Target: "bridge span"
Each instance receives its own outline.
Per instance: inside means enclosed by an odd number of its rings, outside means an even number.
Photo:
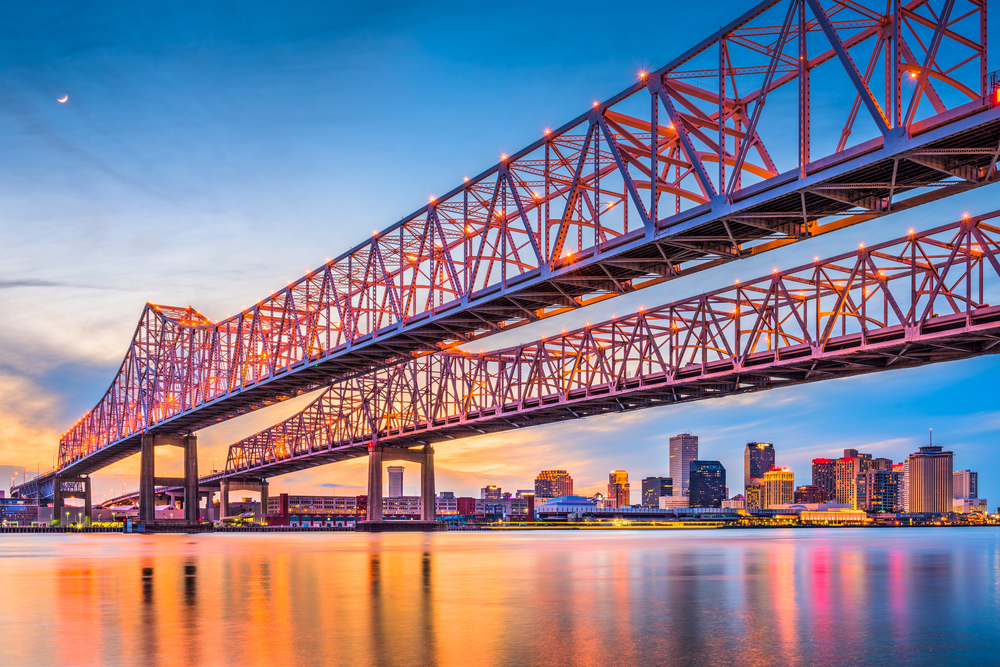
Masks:
[[[234,317],[214,323],[194,309],[147,305],[121,367],[104,398],[60,439],[59,475],[82,476],[142,450],[143,435],[186,437],[206,426],[370,370],[669,279],[998,181],[1000,107],[991,107],[993,82],[986,70],[987,3],[977,0],[949,0],[941,13],[924,0],[887,4],[883,1],[765,0],[657,71],[639,73],[630,86],[454,188],[431,200],[407,217]],[[821,98],[824,121],[838,118],[840,135],[813,137],[812,108]],[[778,150],[794,128],[796,150]]]
[[[912,367],[1000,352],[1000,230],[997,211],[806,265],[522,345],[488,353],[441,352],[350,379],[329,388],[300,413],[231,446],[224,476],[268,477],[369,454],[371,448],[413,448],[464,437],[598,415],[777,388],[835,378]]]

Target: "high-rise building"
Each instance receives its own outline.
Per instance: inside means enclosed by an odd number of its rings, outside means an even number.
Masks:
[[[795,489],[794,494],[794,503],[799,504],[812,504],[829,502],[831,498],[830,494],[826,490],[814,485],[803,485]]]
[[[645,508],[660,508],[660,496],[672,496],[672,478],[668,477],[649,477],[642,480],[642,506]]]
[[[953,472],[953,493],[955,499],[978,499],[978,473],[970,470],[962,470]]]
[[[857,505],[856,509],[863,509],[869,512],[891,513],[899,511],[901,507],[899,491],[902,474],[888,470],[867,470],[858,474],[856,495]]]
[[[481,489],[481,499],[492,501],[498,501],[502,499],[502,495],[501,488],[491,484]]]
[[[746,509],[764,509],[764,485],[762,479],[754,479],[746,489],[745,498],[745,505]]]
[[[698,458],[698,436],[686,432],[669,438],[669,455],[670,475],[674,484],[674,495],[689,496],[689,486],[690,462]]]
[[[769,471],[765,472],[761,481],[763,488],[763,495],[762,504],[765,509],[773,505],[794,503],[794,473],[787,468],[776,468],[772,467]]]
[[[836,494],[836,486],[835,461],[828,458],[818,458],[812,460],[812,485],[826,492],[828,498],[834,498]]]
[[[563,497],[573,495],[573,480],[566,470],[544,470],[539,473],[535,480],[535,497],[540,500],[543,499]]]
[[[836,485],[834,495],[837,503],[850,504],[852,508],[857,509],[857,475],[861,472],[872,469],[873,463],[871,454],[860,453],[855,449],[845,449],[843,458],[834,461],[834,469]]]
[[[750,442],[746,444],[744,458],[744,489],[749,486],[751,479],[759,479],[774,466],[775,460],[775,451],[772,443],[766,443]]]
[[[720,461],[694,460],[689,463],[689,478],[690,482],[689,495],[689,507],[720,508],[722,501],[726,499],[726,472]]]
[[[628,472],[621,470],[616,470],[609,473],[608,494],[605,500],[605,507],[614,508],[627,507],[630,503],[630,495],[628,477]]]
[[[404,466],[390,466],[387,468],[389,483],[387,497],[394,498],[398,498],[403,496],[403,480]]]
[[[909,512],[909,496],[910,474],[910,466],[909,461],[907,458],[902,464],[903,477],[901,479],[900,497],[900,502],[903,512]]]
[[[870,470],[891,471],[893,466],[892,459],[881,457],[872,459],[867,463],[867,467],[862,461],[862,473],[866,470]]]
[[[909,476],[907,482],[907,488],[910,512],[919,513],[943,513],[952,511],[953,489],[953,452],[943,450],[941,446],[929,445],[910,455],[907,459],[909,466]]]

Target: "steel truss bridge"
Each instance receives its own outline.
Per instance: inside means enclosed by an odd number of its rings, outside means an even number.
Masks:
[[[453,439],[596,415],[731,395],[1000,352],[1000,226],[990,223],[1000,217],[1000,211],[934,229],[671,303],[526,344],[489,353],[441,352],[344,381],[330,388],[299,414],[231,446],[225,474],[267,477],[368,454],[370,444],[409,448]]]
[[[987,71],[987,0],[765,0],[660,69],[639,73],[634,84],[558,128],[547,129],[537,141],[427,203],[417,211],[236,316],[214,323],[193,309],[147,304],[118,374],[103,399],[60,439],[59,467],[47,476],[82,476],[140,451],[144,436],[176,437],[317,388],[375,380],[389,364],[440,364],[455,345],[654,284],[1000,180],[1000,107],[991,105],[995,80]],[[840,132],[812,136],[814,99],[821,99],[822,127],[835,123]]]

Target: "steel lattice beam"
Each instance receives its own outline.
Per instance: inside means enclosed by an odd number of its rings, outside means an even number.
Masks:
[[[59,469],[76,474],[88,473],[134,453],[143,432],[186,433],[382,366],[693,272],[999,180],[995,157],[1000,146],[1000,111],[986,105],[986,3],[982,0],[955,0],[941,16],[924,0],[912,0],[887,16],[884,0],[766,0],[658,71],[642,75],[637,83],[419,209],[415,213],[236,316],[215,324],[193,309],[147,305],[120,370],[104,398],[60,439]],[[810,82],[820,75],[847,76],[856,91],[855,107],[843,110],[843,129],[837,152],[811,161]],[[790,163],[767,150],[766,124],[799,128],[800,149]],[[864,130],[857,110],[863,107],[873,121],[880,131]],[[798,96],[768,94],[791,84],[799,87]]]
[[[368,444],[404,447],[589,416],[729,395],[1000,352],[1000,306],[986,303],[1000,299],[1000,228],[988,222],[1000,216],[1000,211],[800,267],[512,348],[479,354],[444,351],[333,385],[298,415],[230,446],[225,474],[266,477],[367,454]]]

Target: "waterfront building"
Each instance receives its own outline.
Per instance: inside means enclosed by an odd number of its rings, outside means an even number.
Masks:
[[[869,470],[861,472],[857,477],[856,509],[862,509],[869,512],[890,513],[899,511],[901,507],[899,495],[899,490],[901,474],[890,470]]]
[[[521,489],[517,490],[515,496],[516,498],[525,497],[529,495],[533,497],[536,495],[534,489]]]
[[[689,501],[689,497],[685,496],[673,495],[675,496],[661,496],[659,500],[659,505],[660,509],[677,509],[688,508],[690,504]]]
[[[616,470],[609,473],[608,494],[605,500],[605,506],[611,508],[618,508],[630,505],[630,495],[628,477],[628,473],[623,470]]]
[[[544,470],[539,473],[535,480],[535,498],[542,499],[573,496],[573,478],[564,470]]]
[[[909,477],[907,483],[909,506],[908,511],[912,513],[943,513],[952,511],[953,489],[953,452],[943,450],[941,446],[929,445],[910,455],[907,459],[909,466]]]
[[[831,500],[831,496],[826,490],[815,485],[804,485],[796,488],[794,492],[794,503],[823,503]]]
[[[978,498],[978,473],[970,470],[953,471],[953,493],[955,499],[974,499]]]
[[[835,524],[848,523],[863,523],[870,520],[866,512],[847,507],[843,508],[814,511],[815,510],[809,510],[802,511],[799,515],[799,520],[805,523],[831,523]]]
[[[669,461],[670,473],[674,486],[674,494],[681,496],[689,496],[689,486],[690,462],[698,458],[698,436],[686,432],[669,438]]]
[[[721,505],[722,508],[734,509],[737,510],[746,509],[746,501],[744,495],[738,494],[732,498],[723,501]]]
[[[752,479],[761,479],[767,471],[774,467],[775,461],[775,451],[772,443],[766,443],[750,442],[745,445],[744,462],[744,491],[750,483]]]
[[[979,513],[987,514],[987,499],[973,498],[957,498],[953,500],[953,511],[960,514]]]
[[[535,512],[538,520],[579,520],[583,514],[591,512],[597,509],[598,505],[588,498],[570,495],[569,496],[547,499],[535,506]]]
[[[835,497],[836,493],[835,460],[827,458],[818,458],[812,460],[812,486],[816,487],[826,492],[829,498]]]
[[[694,460],[689,463],[689,481],[690,485],[688,497],[690,507],[705,507],[720,508],[722,501],[726,499],[726,472],[720,461]]]
[[[672,478],[668,477],[649,477],[642,480],[642,506],[649,508],[656,508],[660,507],[659,500],[661,496],[671,496],[673,491]]]
[[[400,466],[389,466],[387,469],[389,482],[387,497],[399,497],[403,496],[403,479],[404,467]]]
[[[39,507],[36,499],[5,498],[0,494],[0,526],[9,527],[15,526],[22,527],[30,526],[39,520]]]
[[[498,501],[502,499],[502,495],[500,487],[491,484],[481,489],[481,498],[488,501]]]
[[[763,508],[769,508],[773,505],[790,504],[794,502],[794,474],[790,469],[773,467],[765,473],[761,481],[763,489],[763,497],[762,502]]]

